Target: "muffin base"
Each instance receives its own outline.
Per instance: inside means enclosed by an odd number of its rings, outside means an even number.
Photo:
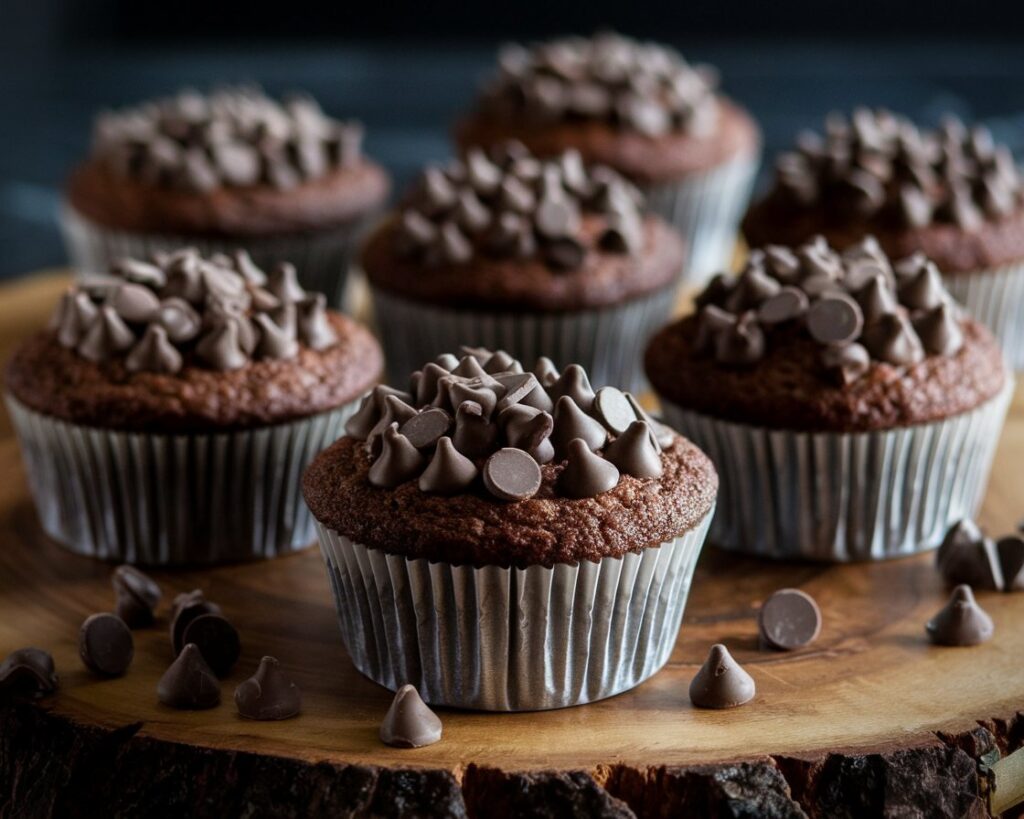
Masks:
[[[749,201],[760,162],[757,154],[742,154],[706,171],[692,173],[673,183],[644,187],[647,210],[659,215],[680,232],[687,243],[687,259],[682,269],[681,283],[689,287],[703,286],[716,273],[732,269],[740,222]]]
[[[529,366],[540,356],[547,356],[560,368],[576,362],[585,368],[595,386],[611,384],[626,390],[638,391],[645,383],[642,365],[644,346],[650,333],[666,321],[673,307],[675,286],[671,286],[609,308],[554,313],[500,312],[478,312],[427,305],[395,297],[379,288],[371,287],[378,335],[383,343],[389,382],[403,386],[410,373],[442,353],[457,351],[463,345],[502,349]]]
[[[720,475],[719,512],[708,535],[711,543],[726,549],[768,558],[842,562],[886,559],[914,554],[937,547],[952,523],[974,515],[980,505],[1013,389],[1011,378],[1001,392],[975,409],[934,423],[860,433],[807,433],[726,422],[662,401],[665,420],[703,449],[713,461]]]
[[[319,451],[342,435],[344,423],[356,410],[358,401],[292,423],[213,434],[166,435],[122,432],[73,424],[33,411],[8,393],[4,398],[17,433],[29,484],[44,531],[59,543],[74,553],[106,560],[153,566],[216,564],[273,557],[303,549],[315,540],[313,519],[301,495],[301,474]]]
[[[962,304],[973,317],[988,327],[1000,343],[1011,369],[1018,371],[1024,370],[1024,261],[986,270],[943,276],[944,283],[956,300]]]
[[[155,252],[170,252],[183,247],[196,247],[204,256],[219,252],[229,254],[240,248],[247,250],[256,265],[268,271],[282,261],[288,261],[296,266],[300,283],[305,289],[325,294],[331,307],[341,307],[350,266],[362,237],[373,220],[369,217],[327,230],[277,236],[245,237],[231,238],[119,231],[96,224],[79,213],[69,204],[65,203],[59,214],[61,230],[72,265],[79,274],[108,271],[113,263],[122,258],[147,258]]]
[[[343,640],[358,671],[392,690],[410,682],[430,704],[491,711],[546,710],[601,700],[632,688],[656,673],[667,661],[676,640],[695,567],[714,509],[694,528],[660,546],[596,562],[515,568],[459,566],[393,555],[357,543],[318,522],[319,539],[335,599]]]

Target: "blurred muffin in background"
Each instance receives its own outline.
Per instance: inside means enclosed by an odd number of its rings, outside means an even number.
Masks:
[[[698,285],[716,271],[729,267],[740,217],[747,204],[760,156],[760,132],[749,114],[718,91],[718,75],[711,67],[690,65],[679,53],[665,46],[635,40],[612,33],[599,33],[589,38],[571,37],[527,46],[508,45],[499,53],[497,71],[486,81],[473,111],[458,123],[455,137],[462,152],[473,146],[492,146],[510,138],[519,140],[540,156],[554,156],[568,149],[578,150],[585,162],[605,164],[622,174],[644,191],[648,208],[678,228],[690,246],[683,274],[685,281]]]
[[[302,285],[327,295],[333,305],[340,299],[351,255],[362,230],[386,200],[390,185],[387,173],[362,153],[362,126],[332,119],[308,96],[277,102],[253,87],[219,89],[207,95],[192,90],[122,110],[100,113],[96,119],[90,156],[74,170],[67,184],[62,226],[71,261],[79,271],[104,271],[122,257],[144,258],[155,252],[168,252],[188,244],[207,254],[245,249],[259,266],[269,267],[284,258],[296,265]]]
[[[895,114],[861,108],[848,117],[836,113],[827,118],[823,135],[807,131],[799,136],[795,148],[777,157],[775,180],[767,195],[752,207],[744,219],[744,233],[753,247],[773,243],[795,245],[821,234],[837,248],[845,248],[871,234],[889,256],[899,259],[920,251],[938,266],[952,295],[994,332],[1015,369],[1024,368],[1024,183],[1008,146],[997,144],[986,127],[967,127],[956,118],[947,118],[938,130],[926,130]]]

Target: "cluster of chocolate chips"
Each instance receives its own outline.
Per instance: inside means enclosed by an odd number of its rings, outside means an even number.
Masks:
[[[936,564],[940,573],[949,585],[967,584],[976,589],[999,591],[1024,591],[1024,540],[1019,533],[1011,534],[995,540],[985,535],[973,521],[966,519],[958,522],[951,527],[937,552]]]
[[[477,253],[494,258],[539,258],[555,270],[578,270],[592,246],[612,253],[637,254],[644,244],[642,197],[636,188],[608,167],[585,167],[579,153],[571,149],[555,159],[537,159],[521,144],[513,141],[487,152],[472,148],[463,160],[428,168],[408,198],[398,220],[396,250],[429,266],[467,264]],[[599,231],[588,230],[585,224],[587,216],[600,218]]]
[[[203,194],[217,188],[267,185],[280,189],[288,189],[359,161],[363,129],[357,124],[341,122],[326,116],[315,101],[307,97],[298,97],[279,103],[254,88],[229,88],[206,95],[186,90],[175,96],[98,116],[94,128],[93,155],[116,173],[150,184]]]
[[[744,270],[736,277],[717,275],[697,298],[698,312],[695,354],[712,356],[723,365],[750,366],[762,359],[775,339],[801,334],[820,345],[819,359],[823,373],[845,386],[863,376],[874,361],[900,366],[914,365],[929,355],[952,356],[963,346],[960,312],[944,285],[937,267],[920,253],[893,264],[871,236],[840,254],[830,248],[822,237],[795,249],[775,245],[752,251]]]
[[[115,264],[109,276],[98,276],[76,282],[62,297],[50,323],[58,342],[94,363],[120,358],[127,370],[174,374],[189,364],[223,371],[241,368],[253,359],[289,359],[297,356],[301,344],[318,351],[331,346],[338,340],[329,320],[324,295],[307,293],[298,283],[294,266],[283,261],[269,275],[257,267],[244,250],[229,257],[220,253],[204,258],[193,248],[157,255],[150,261],[124,259]]]
[[[350,436],[365,442],[373,461],[367,478],[374,487],[393,488],[415,479],[421,492],[454,495],[481,488],[490,496],[507,502],[527,499],[539,492],[543,482],[542,465],[564,461],[554,488],[559,495],[570,498],[590,498],[617,486],[622,473],[642,480],[662,475],[661,448],[671,445],[675,433],[650,418],[631,395],[609,386],[594,391],[583,368],[572,364],[560,374],[548,359],[540,358],[532,372],[525,372],[521,364],[505,352],[463,347],[461,359],[446,353],[413,374],[408,392],[380,385],[368,394],[345,428]]]
[[[504,47],[498,55],[499,71],[484,87],[480,102],[484,113],[504,119],[543,123],[568,120],[598,120],[655,137],[678,129],[704,135],[712,130],[719,114],[716,98],[717,74],[708,66],[690,66],[677,51],[656,44],[640,42],[612,33],[601,33],[590,38],[572,37],[536,44],[528,48],[515,44]]]
[[[849,119],[838,113],[827,118],[824,136],[808,131],[798,138],[796,151],[781,155],[776,162],[776,187],[773,193],[802,207],[826,207],[842,218],[858,217],[866,220],[920,227],[936,222],[952,223],[967,229],[979,227],[985,219],[998,219],[1018,210],[1024,202],[1024,186],[1009,149],[996,144],[986,127],[967,128],[957,119],[949,118],[936,132],[919,129],[906,119],[887,112],[858,109]]]

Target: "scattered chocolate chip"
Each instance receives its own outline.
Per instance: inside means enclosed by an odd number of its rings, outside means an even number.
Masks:
[[[798,589],[787,588],[776,591],[765,601],[759,612],[758,621],[760,636],[766,645],[777,650],[790,651],[809,645],[819,636],[822,622],[821,612],[815,600],[808,594]]]
[[[253,676],[240,683],[235,690],[234,697],[239,714],[243,717],[255,720],[279,720],[291,718],[299,714],[301,707],[301,699],[298,687],[283,671],[278,660],[270,656],[265,656],[261,660],[257,670]]]
[[[973,521],[965,519],[954,524],[947,532],[936,554],[936,564],[947,585],[965,584],[977,589],[998,590],[1004,588],[1004,578],[996,545],[980,531]]]
[[[948,602],[926,625],[926,631],[932,642],[938,645],[956,647],[977,645],[991,639],[994,629],[991,618],[976,602],[970,586],[963,584],[954,589]]]
[[[220,703],[220,683],[195,644],[186,644],[158,682],[157,693],[160,702],[169,707],[188,710],[198,710],[212,708]]]
[[[858,338],[863,328],[863,316],[859,305],[849,296],[836,294],[823,297],[814,302],[809,309],[806,317],[808,330],[815,340],[825,345],[843,345],[852,342]]]
[[[126,671],[134,658],[134,642],[131,632],[126,623],[114,614],[98,613],[90,616],[82,623],[79,633],[78,645],[80,658],[87,668],[95,674],[111,677],[122,676]]]
[[[725,646],[717,643],[711,649],[708,657],[691,682],[689,689],[689,694],[692,704],[698,708],[719,709],[737,707],[750,701],[755,696],[755,683],[748,673],[735,661]]]
[[[533,457],[524,451],[516,448],[503,448],[491,455],[485,463],[482,471],[483,481],[486,488],[496,498],[507,501],[518,501],[530,498],[540,489],[542,477],[540,467]]]
[[[0,698],[36,698],[46,696],[56,691],[59,682],[52,656],[42,649],[29,647],[16,650],[6,656],[0,666]]]
[[[116,595],[116,614],[131,628],[141,628],[152,624],[155,618],[154,613],[162,596],[160,586],[147,575],[130,565],[121,565],[116,568],[112,575],[111,581]]]
[[[189,622],[183,632],[183,643],[197,646],[207,663],[218,677],[227,676],[239,658],[241,651],[240,639],[237,631],[226,618],[218,614],[201,614]]]
[[[435,713],[424,703],[415,687],[407,684],[402,686],[396,693],[392,703],[381,724],[379,735],[384,744],[401,748],[415,748],[427,746],[440,741],[442,734],[442,723]]]
[[[1024,591],[1024,539],[1016,535],[1010,535],[1000,539],[996,544],[999,563],[1003,581],[1003,590],[1008,591]]]

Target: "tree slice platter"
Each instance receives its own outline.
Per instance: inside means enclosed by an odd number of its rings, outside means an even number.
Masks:
[[[634,691],[591,705],[543,713],[489,714],[441,710],[445,735],[439,744],[411,751],[381,745],[376,733],[392,695],[356,672],[342,646],[327,578],[317,549],[274,561],[197,571],[154,572],[166,595],[157,626],[135,632],[136,658],[126,677],[104,681],[88,673],[77,656],[77,627],[89,613],[112,610],[111,566],[68,554],[42,534],[28,494],[15,442],[4,419],[0,445],[0,655],[29,644],[52,651],[61,677],[60,691],[48,700],[0,706],[0,816],[79,815],[174,815],[675,816],[986,816],[994,761],[1024,744],[1024,594],[978,593],[997,626],[993,641],[971,649],[935,649],[925,639],[924,624],[948,596],[929,556],[872,564],[833,566],[764,563],[707,550],[701,559],[678,643],[666,668]],[[176,593],[196,587],[221,606],[242,634],[243,657],[223,686],[223,704],[206,712],[176,712],[157,703],[156,682],[172,659],[165,604]],[[801,587],[819,601],[825,623],[816,644],[788,655],[759,649],[756,609],[771,592],[783,586]],[[278,724],[247,721],[237,716],[231,694],[265,654],[277,656],[303,692],[303,713]],[[996,535],[1011,531],[1024,508],[1018,468],[1024,457],[1024,393],[1017,392],[1001,444],[980,522]],[[756,680],[758,693],[751,705],[728,711],[697,711],[687,700],[688,683],[714,642],[724,642]],[[0,351],[44,319],[66,279],[54,275],[0,290]]]

